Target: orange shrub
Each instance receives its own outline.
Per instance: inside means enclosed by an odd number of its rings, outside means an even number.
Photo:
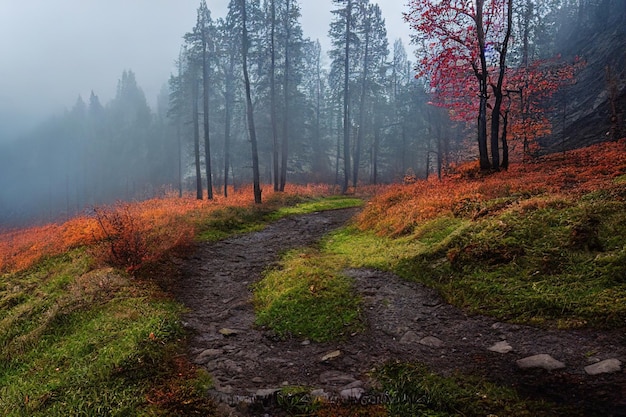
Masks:
[[[213,211],[226,206],[246,206],[254,203],[252,186],[245,186],[236,191],[229,190],[229,198],[218,195],[211,201],[195,199],[193,195],[189,194],[179,198],[175,192],[162,197],[134,203],[121,203],[108,207],[95,208],[92,216],[79,216],[61,224],[51,224],[0,233],[0,273],[15,272],[28,268],[43,258],[60,254],[79,246],[99,245],[97,252],[102,259],[134,270],[142,263],[157,259],[169,250],[190,243],[195,233],[195,224]],[[321,184],[303,186],[287,185],[285,195],[293,195],[317,197],[333,193],[333,187]],[[273,192],[272,186],[265,186],[263,194],[265,200],[271,199]]]
[[[479,174],[472,163],[458,167],[455,173],[439,181],[433,178],[411,184],[390,186],[370,202],[358,218],[359,228],[372,230],[381,235],[395,236],[410,233],[416,225],[443,214],[457,215],[471,205],[480,208],[482,202],[496,198],[516,198],[521,200],[530,196],[550,193],[557,194],[579,195],[590,191],[612,187],[614,178],[626,174],[626,139],[616,142],[608,142],[561,154],[548,155],[531,164],[513,164],[508,171],[485,175]],[[480,215],[480,209],[474,212],[465,214]]]

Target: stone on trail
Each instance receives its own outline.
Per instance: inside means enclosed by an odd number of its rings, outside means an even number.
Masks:
[[[442,347],[445,343],[440,339],[436,337],[432,336],[427,336],[418,341],[420,342],[419,343],[423,345],[435,348]]]
[[[255,394],[255,397],[260,398],[268,398],[272,396],[277,392],[280,390],[278,389],[272,388],[268,388],[266,389],[258,389]]]
[[[496,343],[487,350],[503,354],[507,353],[513,350],[513,347],[506,341],[501,341]]]
[[[352,376],[348,374],[337,371],[332,370],[328,371],[322,373],[319,377],[319,379],[322,384],[337,385],[342,385],[349,384],[357,380]]]
[[[197,364],[202,364],[208,362],[211,358],[222,355],[224,351],[221,349],[207,349],[203,351],[196,357],[196,358],[194,362]]]
[[[365,391],[363,388],[357,387],[355,388],[345,389],[340,392],[340,395],[341,399],[346,401],[353,400],[359,400]]]
[[[412,344],[417,343],[420,341],[420,337],[414,332],[413,331],[409,331],[404,334],[400,340],[399,344]]]
[[[621,371],[621,367],[622,363],[617,359],[609,359],[584,367],[585,372],[589,375],[596,375],[604,373],[610,373],[617,372]]]
[[[223,328],[219,330],[219,333],[227,337],[237,335],[239,332],[236,330],[231,329],[227,328]]]
[[[549,371],[559,369],[565,368],[565,364],[555,359],[547,354],[539,354],[533,356],[527,357],[516,361],[518,367],[522,369],[537,368],[541,368]]]
[[[340,350],[334,350],[336,351],[332,351],[324,355],[321,359],[322,362],[324,362],[340,357],[342,354]]]

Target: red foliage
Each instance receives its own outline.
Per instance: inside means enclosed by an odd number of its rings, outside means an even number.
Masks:
[[[485,37],[484,53],[488,63],[487,85],[492,83],[491,78],[496,77],[499,54],[497,46],[502,44],[506,27],[506,0],[486,0],[482,9],[482,22],[476,8],[476,2],[461,0],[410,0],[409,5],[410,12],[405,14],[405,18],[416,32],[416,36],[424,45],[426,53],[418,64],[418,77],[427,76],[433,96],[432,104],[450,109],[452,119],[475,123],[478,110],[479,88],[478,81],[481,71],[480,57],[481,51],[478,35],[479,22],[483,25]]]
[[[576,73],[586,64],[581,60],[576,58],[573,63],[564,62],[557,57],[549,60],[538,60],[528,66],[510,70],[508,75],[506,88],[509,92],[509,110],[511,114],[509,128],[512,138],[522,142],[521,152],[517,152],[518,160],[522,160],[535,153],[538,147],[536,140],[551,133],[551,124],[546,115],[546,101],[550,98],[563,86],[574,82]]]
[[[483,0],[482,19],[476,1],[454,0],[411,0],[409,4],[410,12],[404,15],[415,31],[417,39],[423,42],[423,56],[418,65],[418,77],[427,76],[432,97],[431,104],[448,109],[451,119],[475,126],[479,110],[481,77],[486,75],[483,92],[488,108],[496,109],[495,98],[485,87],[495,85],[500,75],[500,49],[505,39],[507,0]],[[560,62],[560,58],[538,61],[524,68],[505,68],[502,90],[508,98],[507,107],[499,109],[500,113],[491,117],[507,117],[510,139],[522,141],[522,146],[512,148],[523,152],[512,152],[510,160],[522,153],[526,156],[532,153],[537,139],[551,133],[551,124],[545,115],[546,101],[563,85],[572,82],[575,74],[584,64],[578,59],[573,63]],[[479,22],[484,27],[484,53],[487,63],[486,69],[482,69],[480,61]]]

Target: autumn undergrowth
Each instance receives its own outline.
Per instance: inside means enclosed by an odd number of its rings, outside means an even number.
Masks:
[[[438,290],[445,300],[471,314],[485,314],[504,321],[565,329],[584,327],[623,328],[626,323],[626,141],[599,145],[563,154],[547,156],[533,164],[515,165],[509,171],[483,176],[474,169],[464,170],[442,182],[431,180],[404,186],[392,186],[368,202],[355,224],[330,234],[318,250],[289,254],[279,268],[269,273],[264,284],[274,296],[259,298],[261,323],[280,329],[279,334],[310,338],[313,333],[300,325],[306,311],[315,311],[315,279],[343,282],[342,272],[347,268],[371,268],[394,272],[402,278],[423,283]],[[576,415],[574,410],[558,410],[558,406],[521,397],[516,391],[468,376],[441,377],[418,364],[402,363],[379,368],[376,378],[395,399],[387,406],[389,414],[398,416],[499,415],[523,416],[546,415]],[[345,323],[340,319],[324,329],[333,338],[344,336]]]
[[[485,314],[507,321],[568,328],[586,326],[621,328],[626,322],[626,159],[624,150],[626,143],[622,141],[549,157],[532,165],[515,166],[508,172],[493,174],[485,178],[469,178],[463,175],[438,183],[431,181],[404,187],[395,187],[370,201],[358,219],[357,226],[337,232],[329,241],[328,251],[342,256],[351,267],[375,268],[392,271],[408,280],[419,281],[439,290],[446,301],[472,313]]]
[[[172,361],[183,334],[178,317],[182,310],[178,304],[160,295],[151,283],[139,283],[127,274],[109,267],[94,269],[93,260],[83,248],[48,259],[21,273],[2,275],[0,287],[0,414],[4,416],[56,416],[159,415],[159,407],[152,407],[147,399],[155,386],[166,382],[173,369]]]
[[[215,235],[226,236],[259,227],[280,216],[315,210],[359,204],[355,199],[337,198],[331,203],[323,203],[323,190],[297,190],[267,196],[264,206],[254,206],[248,197],[233,196],[231,208],[222,199],[212,202],[173,198],[99,208],[101,216],[81,217],[63,224],[43,226],[4,234],[0,239],[0,382],[0,416],[65,416],[70,415],[101,416],[114,415],[137,416],[164,416],[213,415],[215,408],[205,394],[211,383],[209,375],[191,365],[183,354],[185,335],[179,320],[184,309],[162,290],[161,283],[175,280],[177,270],[167,259],[179,249],[189,250],[191,244],[212,228],[221,229]],[[230,221],[242,213],[243,221]],[[281,215],[281,207],[290,207]],[[131,245],[124,239],[132,236]]]

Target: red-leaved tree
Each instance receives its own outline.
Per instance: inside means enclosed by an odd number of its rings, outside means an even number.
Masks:
[[[523,143],[521,157],[524,161],[534,154],[538,146],[537,139],[549,135],[552,129],[552,125],[546,114],[546,104],[553,95],[563,86],[574,82],[576,74],[586,63],[577,57],[572,62],[565,62],[558,56],[551,59],[539,60],[512,70],[507,78],[506,90],[509,100],[504,117],[508,120],[509,113],[513,116],[509,125],[509,130],[513,139]]]
[[[484,170],[500,168],[500,157],[499,150],[501,111],[504,95],[507,50],[511,34],[512,18],[512,0],[409,0],[409,12],[405,14],[405,18],[416,32],[415,37],[424,46],[419,63],[419,76],[428,76],[431,90],[439,105],[454,109],[457,117],[467,120],[478,110],[477,126],[478,130],[477,135],[480,167]],[[491,107],[491,127],[490,131],[491,159],[489,159],[487,107]],[[491,93],[494,98],[493,104],[488,103]]]

